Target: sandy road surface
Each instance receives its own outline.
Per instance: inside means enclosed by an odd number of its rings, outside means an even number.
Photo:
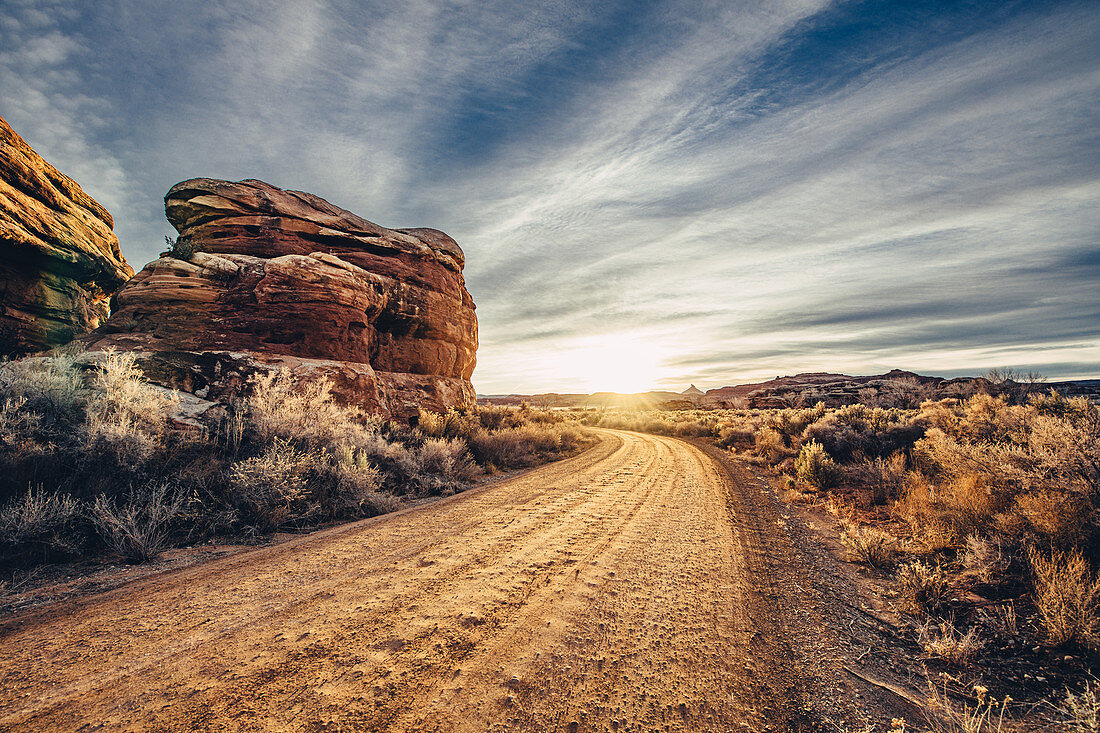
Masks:
[[[811,729],[802,711],[805,680],[793,659],[758,528],[739,517],[738,480],[696,447],[674,439],[602,430],[600,444],[578,457],[550,465],[478,492],[160,576],[0,625],[0,730],[225,730],[562,731]]]

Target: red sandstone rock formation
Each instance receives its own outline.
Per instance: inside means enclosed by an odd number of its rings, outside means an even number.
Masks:
[[[153,381],[213,400],[234,398],[249,375],[259,368],[286,367],[302,378],[332,377],[338,397],[379,414],[408,418],[420,407],[437,411],[475,403],[470,377],[475,365],[477,326],[473,303],[463,283],[464,253],[450,237],[433,229],[390,230],[379,226],[308,193],[285,191],[255,179],[236,183],[196,178],[173,186],[165,198],[167,217],[180,234],[178,250],[196,250],[186,260],[166,255],[146,266],[115,298],[115,314],[87,343],[90,350],[113,348],[138,352],[141,366]]]
[[[0,117],[0,281],[4,282],[0,298],[0,356],[17,356],[65,344],[78,335],[96,328],[108,315],[109,298],[134,273],[120,253],[111,215],[72,180],[47,163]]]

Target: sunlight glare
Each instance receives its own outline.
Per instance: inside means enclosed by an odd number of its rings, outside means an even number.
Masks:
[[[561,352],[559,364],[563,373],[572,377],[580,389],[592,392],[604,391],[624,393],[635,393],[653,389],[663,375],[661,364],[664,355],[656,344],[651,340],[635,334],[612,334],[582,338],[575,342],[573,347]]]

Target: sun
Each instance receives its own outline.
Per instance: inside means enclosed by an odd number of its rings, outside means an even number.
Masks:
[[[562,376],[577,384],[579,390],[590,392],[603,391],[625,393],[632,393],[651,390],[662,375],[662,354],[652,341],[640,335],[630,334],[615,334],[581,338],[574,342],[560,353]]]

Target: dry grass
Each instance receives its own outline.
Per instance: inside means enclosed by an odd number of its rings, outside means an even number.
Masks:
[[[924,615],[937,613],[945,607],[949,593],[947,578],[940,564],[931,565],[918,561],[914,561],[902,565],[897,572],[897,581],[900,597],[911,613]]]
[[[928,622],[918,628],[918,642],[928,658],[936,658],[955,666],[966,666],[985,645],[978,635],[977,629],[971,628],[964,635],[949,620],[937,623]]]
[[[849,523],[841,533],[841,540],[852,556],[857,561],[878,568],[885,568],[893,565],[897,557],[897,538],[890,534],[876,527],[860,526]]]
[[[1061,704],[1055,708],[1060,724],[1072,733],[1097,733],[1100,729],[1100,686],[1095,678],[1085,680],[1083,688],[1078,692],[1067,689]]]
[[[929,681],[929,692],[928,701],[931,714],[927,716],[928,728],[935,733],[1005,733],[1016,729],[1008,715],[1008,709],[1012,699],[1006,696],[1000,702],[989,696],[986,688],[979,686],[973,687],[977,702],[972,708],[968,703],[960,706],[951,701],[945,685],[942,691]]]
[[[985,625],[999,637],[1005,639],[1015,639],[1019,637],[1020,631],[1015,606],[1010,603],[1002,605],[995,605],[981,610],[980,615]]]

